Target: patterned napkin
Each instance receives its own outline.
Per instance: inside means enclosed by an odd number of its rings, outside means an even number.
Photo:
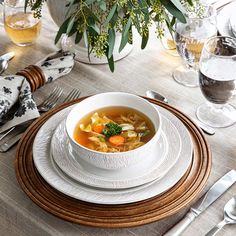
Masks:
[[[13,118],[4,124],[0,128],[0,133],[1,133],[20,123],[39,117],[39,113],[37,107],[33,98],[30,85],[26,78],[22,76],[18,75],[12,75],[10,76],[0,76],[0,120],[7,120],[7,118],[11,112],[13,114]],[[59,78],[64,75],[68,74],[72,69],[74,65],[74,54],[67,52],[60,51],[55,53],[51,54],[36,64],[43,72],[45,79],[45,83],[49,83]]]

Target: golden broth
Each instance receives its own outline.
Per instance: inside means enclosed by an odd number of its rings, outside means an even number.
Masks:
[[[153,137],[155,133],[155,129],[153,124],[147,116],[140,112],[134,109],[126,107],[106,107],[90,113],[83,117],[78,123],[75,129],[74,134],[74,139],[80,144],[85,147],[96,151],[105,152],[122,152],[132,150],[137,148],[143,145],[149,141]],[[122,127],[122,131],[114,135],[108,136],[112,133],[114,126],[116,130],[120,130],[120,127]],[[98,133],[94,131],[100,131]]]

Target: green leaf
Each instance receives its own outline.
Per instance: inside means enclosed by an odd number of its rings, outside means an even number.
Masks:
[[[85,31],[83,32],[83,36],[84,42],[86,47],[88,48],[89,44],[88,46],[88,38],[87,31]]]
[[[193,1],[191,0],[187,0],[187,1],[191,7],[192,5],[193,7]]]
[[[89,16],[87,20],[88,21],[88,25],[87,28],[89,32],[90,35],[95,35],[100,34],[100,29],[96,23],[96,22],[94,18]]]
[[[130,16],[129,18],[126,25],[125,26],[123,30],[123,34],[128,34],[129,29],[130,29],[132,21]]]
[[[100,34],[100,30],[98,26],[96,24],[92,24],[94,25],[91,25],[91,28],[95,30],[93,31],[95,31],[99,34]]]
[[[24,11],[25,13],[29,2],[29,0],[25,0]]]
[[[143,35],[142,39],[141,48],[142,49],[144,49],[146,47],[149,37],[149,31],[147,31],[147,33]]]
[[[118,14],[119,13],[115,12],[111,20],[110,19],[110,24],[112,28],[114,28],[116,24],[118,18]]]
[[[101,1],[99,5],[100,9],[104,11],[106,11],[106,2],[105,1]]]
[[[146,15],[149,14],[149,10],[148,9],[149,7],[146,1],[144,0],[140,0],[139,3],[141,7],[141,11]]]
[[[95,28],[89,27],[87,29],[87,35],[91,36],[89,37],[91,38],[93,38],[99,35],[98,34],[94,29]],[[94,43],[91,41],[90,44],[91,45]]]
[[[113,54],[113,53],[115,42],[115,30],[113,29],[109,29],[108,34],[108,45],[109,43],[108,58],[110,58]]]
[[[144,0],[139,0],[139,3],[141,7],[147,7],[147,2]]]
[[[175,17],[181,22],[184,23],[186,23],[186,20],[182,12],[178,9],[176,7],[172,2],[164,0],[160,0],[163,6]]]
[[[75,44],[77,44],[81,41],[83,34],[82,32],[77,32],[76,35],[75,40]]]
[[[134,26],[135,26],[139,34],[142,34],[140,33],[141,31],[141,27],[139,21],[138,14],[136,13],[135,17],[134,15],[135,18],[133,22],[134,22]]]
[[[109,59],[108,57],[108,64],[111,71],[112,72],[114,72],[114,59],[112,55]]]
[[[176,19],[177,18],[173,17],[170,23],[170,26],[173,27],[175,25]]]
[[[100,21],[96,15],[94,14],[90,8],[86,6],[85,8],[89,16],[90,17],[91,17],[96,21],[100,23]]]
[[[73,6],[75,2],[75,1],[78,2],[75,0],[71,0],[69,4],[65,7],[67,7],[66,15],[65,13],[65,18],[67,18],[70,14]]]
[[[128,34],[122,34],[121,43],[120,42],[119,52],[121,52],[126,45],[128,41]]]
[[[129,35],[128,33],[131,27],[132,21],[130,16],[129,18],[124,28],[123,27],[122,37],[119,49],[119,52],[121,52],[126,45],[128,41],[128,37]]]
[[[30,9],[35,10],[38,8],[40,8],[38,7],[42,4],[42,0],[36,0],[36,1],[32,7],[32,8]]]
[[[76,21],[75,21],[72,27],[72,29],[71,29],[69,34],[67,35],[70,37],[78,31],[77,26],[78,28],[78,23],[80,22]]]
[[[111,20],[113,18],[114,14],[115,13],[117,8],[117,4],[115,4],[110,11],[105,22],[105,24],[108,24]]]
[[[150,16],[148,15],[150,14],[145,14],[144,19],[147,25],[149,22]]]
[[[70,17],[66,19],[63,23],[59,29],[55,38],[55,45],[59,40],[60,38],[63,33],[66,33],[68,25],[70,21],[71,17]]]
[[[171,1],[175,6],[175,7],[183,13],[185,13],[186,12],[181,3],[179,0],[171,0]]]
[[[74,25],[76,17],[74,15],[69,22],[67,27],[66,34],[69,35],[70,35],[70,33]]]

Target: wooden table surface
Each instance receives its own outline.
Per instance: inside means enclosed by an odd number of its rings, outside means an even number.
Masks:
[[[121,60],[115,64],[115,72],[111,73],[107,65],[88,65],[77,62],[72,72],[68,75],[55,81],[36,91],[34,96],[37,103],[41,102],[52,90],[57,85],[61,86],[64,90],[65,94],[74,88],[80,88],[82,96],[111,91],[121,91],[128,92],[140,95],[145,95],[145,91],[150,89],[158,91],[167,97],[170,104],[176,107],[187,114],[194,117],[197,106],[205,101],[199,89],[200,88],[187,88],[176,83],[172,78],[172,71],[181,63],[180,58],[171,56],[164,51],[160,43],[156,38],[153,31],[147,48],[141,52],[140,47],[140,41],[135,39],[134,49],[129,56]],[[100,229],[69,223],[59,219],[43,210],[33,203],[21,189],[18,184],[15,176],[14,163],[16,146],[6,153],[0,155],[0,235],[35,235],[58,235],[65,235],[124,236],[134,236],[141,235],[154,236],[161,235],[181,218],[186,213],[190,206],[188,206],[176,215],[164,220],[143,226],[133,228],[121,229]],[[3,28],[0,25],[0,54],[13,50],[16,54],[5,74],[13,74],[30,64],[36,62],[49,53],[58,49],[54,44],[54,37],[58,28],[51,19],[46,10],[44,10],[43,27],[40,37],[35,45],[28,47],[19,47],[10,42]],[[205,136],[210,144],[213,155],[213,162],[212,169],[208,183],[204,190],[205,191],[219,178],[231,169],[236,169],[236,125],[227,128],[217,129],[215,136]],[[223,218],[223,209],[224,205],[236,192],[236,184],[221,197],[192,223],[183,234],[185,236],[193,235],[194,236],[203,235],[211,228]],[[236,235],[236,226],[231,225],[224,228],[218,235]],[[230,102],[236,106],[236,100]]]

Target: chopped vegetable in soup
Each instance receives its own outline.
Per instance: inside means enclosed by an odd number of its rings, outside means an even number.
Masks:
[[[96,151],[105,152],[122,152],[132,150],[138,148],[146,143],[154,136],[155,132],[154,126],[148,117],[143,114],[137,110],[125,107],[109,107],[107,108],[103,108],[96,111],[87,115],[79,121],[74,133],[74,137],[77,142],[82,145],[88,148]]]

